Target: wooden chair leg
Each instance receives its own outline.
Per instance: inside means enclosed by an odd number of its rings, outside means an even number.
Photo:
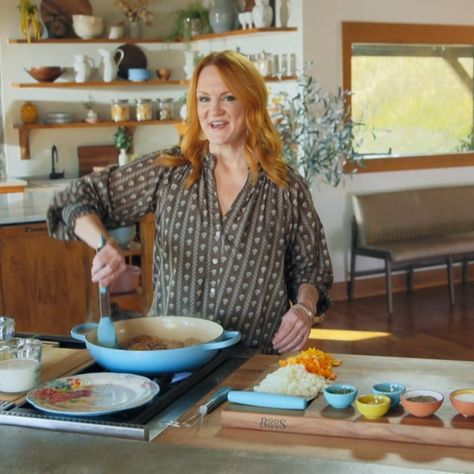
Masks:
[[[468,259],[466,258],[462,260],[462,282],[464,286],[467,282],[468,278]]]
[[[386,258],[385,261],[386,283],[387,298],[388,304],[388,311],[391,316],[393,313],[393,307],[392,284],[392,266],[390,258]]]
[[[355,272],[355,265],[356,257],[355,252],[352,248],[351,252],[350,267],[350,277],[348,285],[348,297],[349,301],[352,301],[354,297]]]
[[[447,262],[448,279],[449,295],[449,299],[451,306],[453,306],[455,302],[454,282],[453,279],[453,257],[449,255]]]
[[[413,287],[413,268],[411,265],[408,267],[407,278],[407,289],[410,293],[412,291]]]

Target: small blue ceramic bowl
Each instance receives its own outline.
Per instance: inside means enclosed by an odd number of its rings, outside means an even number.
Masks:
[[[128,71],[128,79],[132,81],[145,81],[150,79],[151,77],[151,71],[145,68],[129,68]]]
[[[404,384],[393,382],[385,382],[383,383],[379,383],[372,386],[372,392],[376,394],[388,396],[391,400],[391,408],[396,407],[400,402],[400,398],[402,394],[407,390]]]
[[[353,385],[343,384],[333,384],[328,386],[324,390],[324,397],[327,403],[331,406],[338,409],[343,409],[349,407],[354,401],[357,395],[357,389]]]

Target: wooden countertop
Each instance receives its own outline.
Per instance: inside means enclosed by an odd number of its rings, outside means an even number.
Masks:
[[[395,466],[428,469],[445,470],[451,472],[474,472],[474,450],[467,448],[460,448],[414,444],[393,441],[371,440],[275,432],[223,427],[221,419],[222,411],[231,405],[227,402],[206,417],[202,425],[195,428],[169,428],[153,441],[157,443],[234,451],[238,450],[273,454],[284,454],[297,458],[323,458],[344,461],[374,463]],[[365,384],[391,380],[391,375],[402,367],[406,367],[406,371],[411,374],[407,388],[437,388],[446,395],[449,390],[462,387],[451,385],[462,376],[466,386],[474,386],[474,372],[472,368],[472,362],[366,356],[334,354],[343,361],[343,365],[337,368],[338,381],[344,382],[345,376],[355,367],[360,367],[360,386],[363,391]],[[236,389],[250,389],[265,373],[276,369],[278,356],[256,355],[224,381],[221,385],[229,385]],[[445,410],[451,409],[449,400],[445,400]],[[386,374],[388,380],[379,380],[381,374]],[[411,386],[413,380],[419,381],[419,386]],[[443,380],[443,387],[437,386]]]

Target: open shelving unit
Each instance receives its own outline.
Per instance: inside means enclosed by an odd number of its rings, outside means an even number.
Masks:
[[[182,134],[184,125],[181,121],[175,120],[151,120],[147,121],[125,121],[121,122],[109,121],[100,121],[96,123],[80,122],[73,122],[53,124],[47,123],[23,124],[16,124],[12,126],[18,130],[19,135],[20,157],[23,160],[27,160],[31,158],[30,151],[30,133],[35,130],[54,129],[88,128],[125,127],[132,132],[138,126],[161,125],[174,125],[180,135]]]
[[[125,38],[111,39],[98,37],[90,39],[72,38],[61,38],[32,40],[29,42],[25,39],[9,39],[9,44],[47,44],[56,43],[60,44],[77,43],[110,43],[114,44],[118,43],[143,44],[147,43],[158,44],[185,44],[185,40],[175,40],[171,41],[163,38],[143,38],[137,39]],[[267,28],[260,28],[240,29],[219,33],[212,33],[194,36],[189,40],[192,42],[239,36],[245,36],[266,33],[276,33],[293,32],[297,31],[297,27],[269,27]]]

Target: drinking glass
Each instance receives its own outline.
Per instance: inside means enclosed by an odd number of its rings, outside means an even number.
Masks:
[[[23,338],[13,337],[8,340],[0,341],[0,392],[13,393],[27,392],[39,384],[40,380],[41,366],[42,343],[39,339],[31,338]]]
[[[0,341],[10,339],[13,335],[15,331],[15,320],[12,318],[5,316],[0,316]]]

